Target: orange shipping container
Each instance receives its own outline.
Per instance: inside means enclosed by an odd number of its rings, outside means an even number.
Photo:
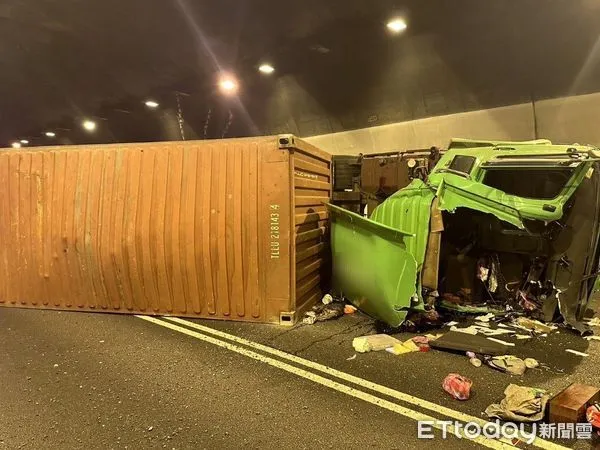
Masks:
[[[56,147],[0,151],[0,276],[0,306],[185,316],[277,323],[294,323],[300,313],[320,298],[322,286],[328,282],[327,215],[323,202],[330,200],[330,155],[290,135],[255,138],[159,143]]]

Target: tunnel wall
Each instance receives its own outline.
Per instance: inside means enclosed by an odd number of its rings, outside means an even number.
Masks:
[[[559,98],[489,109],[446,115],[355,130],[314,136],[305,139],[311,143],[333,154],[351,154],[381,152],[413,148],[424,148],[432,146],[445,147],[452,137],[515,140],[525,140],[537,138],[548,138],[557,143],[575,143],[600,145],[600,93]]]

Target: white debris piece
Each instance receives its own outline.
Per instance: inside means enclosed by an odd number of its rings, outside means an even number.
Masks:
[[[501,344],[508,346],[515,346],[515,344],[491,337],[487,337],[488,340]]]
[[[571,349],[567,349],[564,351],[580,356],[585,357],[590,356],[586,353],[581,352]]]
[[[533,337],[530,335],[518,334],[514,336],[519,340],[531,339]]]
[[[475,317],[476,322],[477,321],[484,322],[489,322],[490,320],[491,319],[495,317],[496,316],[492,313],[489,313],[484,315]]]
[[[596,326],[600,327],[600,319],[599,317],[595,317],[591,319],[587,322],[587,325],[592,326]]]

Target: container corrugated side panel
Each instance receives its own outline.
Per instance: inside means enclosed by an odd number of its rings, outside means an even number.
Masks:
[[[0,305],[75,310],[179,315],[268,322],[279,322],[280,312],[292,310],[290,282],[290,248],[291,222],[289,153],[278,148],[277,138],[269,138],[173,143],[111,145],[0,152],[0,179],[5,193],[0,198]]]
[[[331,156],[303,141],[296,139],[293,151],[294,207],[295,235],[294,241],[296,270],[294,274],[295,296],[296,310],[301,311],[318,300],[322,294],[322,288],[328,282],[322,278],[328,277],[330,260],[329,254],[328,213],[324,203],[329,202],[331,195]]]

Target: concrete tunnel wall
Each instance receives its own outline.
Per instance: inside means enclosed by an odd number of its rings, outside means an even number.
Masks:
[[[547,138],[556,143],[574,143],[600,145],[600,93],[559,98],[495,108],[434,117],[355,130],[308,137],[306,140],[333,154],[351,154],[381,152],[418,148],[427,148],[431,146],[446,147],[451,138],[456,137],[479,139],[528,140],[536,138]]]

